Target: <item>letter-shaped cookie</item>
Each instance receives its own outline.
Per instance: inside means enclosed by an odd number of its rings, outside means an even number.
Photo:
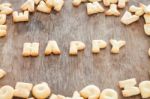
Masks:
[[[98,13],[103,12],[104,12],[104,8],[97,2],[92,2],[94,3],[87,3],[87,14],[89,15]]]
[[[6,36],[7,32],[7,26],[5,25],[0,25],[0,37],[2,37]]]
[[[18,13],[19,12],[15,11],[13,13],[13,21],[16,22],[22,22],[29,21],[29,11],[26,11]]]
[[[135,87],[135,86],[137,83],[135,78],[126,80],[123,81],[119,81],[119,84],[120,88],[124,88],[124,90],[122,92],[123,96],[126,97],[134,96],[140,94],[140,91],[138,87]]]
[[[106,48],[107,44],[105,41],[101,40],[93,40],[92,43],[92,52],[95,53],[99,53],[100,51],[100,49]]]
[[[28,98],[30,94],[31,90],[33,86],[34,85],[30,83],[18,82],[17,83],[15,87],[14,94],[15,97],[24,98]]]
[[[131,12],[126,11],[122,18],[121,17],[121,22],[124,24],[128,25],[139,20],[139,16],[135,15],[132,15]]]
[[[35,9],[34,6],[35,8],[34,4],[34,0],[27,0],[21,7],[21,8],[23,11],[28,10],[30,12],[34,12]]]
[[[0,14],[6,14],[7,15],[12,13],[13,11],[14,10],[10,7],[13,6],[9,3],[2,3],[4,4],[0,4]]]
[[[2,88],[1,86],[0,93],[0,99],[12,99],[13,98],[14,90],[11,86],[3,86]]]
[[[2,25],[6,23],[6,15],[4,14],[0,14],[0,25]]]
[[[150,81],[142,81],[139,85],[139,86],[141,93],[142,98],[149,98],[150,96]]]
[[[41,12],[48,13],[50,13],[52,8],[46,5],[47,4],[43,1],[40,1],[39,5],[37,6],[37,10]]]
[[[24,43],[23,50],[23,51],[22,55],[26,57],[29,56],[34,56],[34,57],[39,55],[39,43]]]
[[[112,4],[111,3],[110,8],[109,10],[105,12],[105,15],[111,16],[112,15],[116,16],[120,16],[120,13],[117,9],[117,5],[116,4]]]
[[[129,11],[133,13],[135,13],[135,15],[140,16],[142,16],[144,13],[144,9],[141,7],[137,7],[133,5],[131,7],[130,5]]]
[[[88,99],[98,99],[100,96],[100,90],[97,86],[93,85],[89,85],[87,86],[80,91],[80,94],[83,98]]]
[[[50,95],[51,91],[47,83],[43,82],[43,83],[38,84],[33,87],[32,93],[35,98],[40,99],[44,99],[48,97]]]
[[[115,54],[119,53],[121,47],[125,46],[126,42],[122,40],[119,40],[119,41],[111,39],[110,42],[112,46],[111,52],[113,53],[117,53]]]
[[[77,55],[78,51],[86,49],[85,48],[85,44],[83,42],[79,41],[72,41],[70,44],[70,49],[69,54],[72,55]]]
[[[61,53],[61,52],[58,46],[56,41],[49,41],[45,50],[45,55],[56,54],[57,55]]]
[[[104,89],[101,94],[100,97],[100,99],[118,99],[118,95],[116,91],[112,89]]]
[[[48,6],[53,7],[55,11],[60,11],[62,8],[64,4],[64,0],[47,0],[46,3]]]

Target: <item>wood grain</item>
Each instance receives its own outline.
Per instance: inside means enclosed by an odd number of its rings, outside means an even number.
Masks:
[[[66,96],[72,96],[73,91],[80,90],[84,87],[89,84],[95,84],[102,90],[106,88],[112,88],[116,90],[119,94],[119,99],[126,99],[122,97],[120,88],[118,88],[118,81],[127,79],[135,77],[139,83],[144,80],[149,80],[148,73],[150,69],[150,60],[147,53],[148,49],[150,46],[150,38],[144,34],[143,26],[144,22],[143,18],[131,25],[127,26],[121,24],[120,19],[122,17],[107,17],[102,13],[88,16],[86,12],[86,6],[87,5],[83,4],[77,8],[73,7],[71,0],[66,0],[65,5],[60,13],[54,11],[50,14],[45,14],[38,12],[31,14],[30,18],[30,22],[26,23],[18,23],[14,24],[12,21],[12,16],[8,16],[7,21],[8,29],[8,33],[7,37],[0,39],[0,67],[8,72],[7,76],[0,80],[0,87],[7,84],[13,86],[19,81],[28,82],[36,84],[44,81],[48,83],[54,93],[58,94],[62,94]],[[126,40],[127,43],[126,47],[122,48],[120,54],[116,55],[110,53],[111,46],[108,43],[108,47],[104,50],[102,50],[100,54],[94,55],[91,52],[91,44],[92,40],[97,39],[102,39],[107,41],[109,43],[110,38]],[[40,53],[39,57],[33,58],[26,58],[22,57],[22,48],[24,42],[40,42]],[[48,40],[56,40],[60,48],[63,53],[59,56],[44,56],[44,51]],[[80,52],[78,56],[76,57],[69,56],[68,52],[69,50],[69,43],[74,40],[79,40],[85,42],[86,46],[85,51]],[[12,3],[15,10],[19,10],[20,5],[26,0],[3,0],[0,2],[7,1]],[[128,99],[141,99],[141,96],[135,96]],[[140,0],[145,4],[150,3],[150,0]],[[131,1],[128,5],[137,4],[137,3]],[[125,10],[120,10],[123,15]]]

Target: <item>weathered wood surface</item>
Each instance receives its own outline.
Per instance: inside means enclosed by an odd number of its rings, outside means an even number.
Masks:
[[[30,17],[30,22],[26,23],[20,23],[14,24],[12,21],[12,16],[9,16],[7,21],[8,29],[8,33],[7,37],[0,39],[0,67],[8,72],[7,76],[0,80],[0,86],[6,85],[6,84],[10,85],[15,86],[17,81],[30,82],[35,84],[44,81],[48,83],[54,93],[58,93],[67,96],[71,96],[74,90],[79,90],[89,84],[94,84],[98,86],[102,90],[106,88],[112,88],[118,91],[120,99],[124,99],[121,94],[121,90],[117,87],[118,81],[126,79],[136,77],[138,82],[145,80],[149,80],[148,74],[148,70],[150,70],[150,60],[147,53],[148,49],[150,46],[150,38],[144,34],[143,26],[144,22],[143,17],[137,22],[129,26],[121,25],[120,18],[122,17],[106,17],[103,13],[90,16],[86,15],[86,7],[84,3],[78,8],[73,7],[70,0],[66,0],[65,5],[60,13],[56,13],[54,10],[51,14],[44,14],[39,12],[33,13]],[[111,54],[110,51],[111,47],[109,42],[107,49],[102,50],[100,54],[94,55],[91,52],[91,43],[93,39],[105,39],[108,43],[111,38],[117,39],[121,39],[126,40],[127,44],[126,47],[122,48],[120,54],[116,55]],[[22,57],[22,48],[24,42],[40,42],[40,53],[39,57],[33,58],[26,58]],[[86,48],[84,52],[80,52],[77,57],[72,57],[68,55],[69,45],[71,40],[80,40],[86,43]],[[52,40],[52,39],[56,40],[63,53],[59,56],[53,56],[53,55],[45,57],[43,54],[48,40]],[[26,0],[3,0],[0,2],[7,1],[12,2],[14,9],[19,10],[20,5]],[[140,96],[136,96],[127,99],[141,99]],[[140,0],[146,4],[150,3],[150,0]],[[138,4],[132,1],[129,5],[133,4]],[[120,10],[123,15],[125,10]]]

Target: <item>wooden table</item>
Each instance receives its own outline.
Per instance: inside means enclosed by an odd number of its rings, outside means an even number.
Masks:
[[[141,19],[133,24],[128,26],[123,25],[120,21],[121,17],[105,16],[104,13],[97,14],[90,16],[87,15],[86,10],[86,5],[84,4],[77,8],[73,7],[70,0],[66,0],[65,5],[60,13],[56,13],[54,10],[51,14],[46,14],[38,12],[31,14],[29,23],[18,23],[14,24],[12,21],[12,16],[8,16],[7,24],[8,26],[8,33],[7,37],[1,38],[0,41],[0,67],[9,73],[4,78],[0,80],[0,86],[7,85],[15,86],[16,82],[20,81],[24,82],[28,82],[36,84],[42,82],[47,82],[51,88],[54,93],[58,94],[62,94],[66,96],[72,96],[72,93],[76,90],[80,91],[84,87],[89,84],[95,84],[102,90],[106,88],[112,88],[116,90],[119,94],[119,99],[126,99],[122,97],[120,88],[118,88],[118,81],[136,77],[138,83],[145,80],[149,80],[148,72],[150,69],[150,60],[147,53],[150,46],[150,37],[145,35],[143,27],[144,23],[144,20],[141,16]],[[40,55],[35,58],[26,58],[22,57],[22,50],[24,42],[40,42]],[[62,52],[61,56],[44,56],[44,51],[47,44],[48,40],[56,40]],[[86,45],[86,49],[78,54],[78,56],[73,57],[68,55],[70,41],[74,40],[78,40],[83,41]],[[111,46],[109,42],[110,38],[126,40],[127,44],[124,48],[121,49],[120,54],[115,55],[110,53]],[[108,45],[106,49],[102,50],[100,54],[95,55],[91,53],[91,44],[93,39],[102,39],[107,41]],[[15,10],[19,10],[20,5],[26,0],[1,0],[4,1],[8,1],[12,3]],[[150,3],[150,0],[140,0],[146,4]],[[141,99],[139,95],[128,99]],[[134,4],[138,4],[134,2],[130,2],[128,5]],[[123,15],[125,10],[120,10]]]

